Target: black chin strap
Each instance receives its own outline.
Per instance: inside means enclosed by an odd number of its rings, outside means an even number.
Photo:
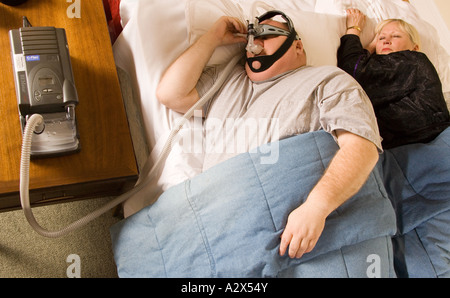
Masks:
[[[295,39],[297,35],[295,31],[291,31],[291,32],[286,40],[281,46],[275,53],[271,55],[257,56],[249,58],[247,58],[247,62],[249,67],[252,71],[256,73],[264,71],[271,67],[274,63],[284,55],[290,47]],[[254,68],[253,65],[254,61],[259,62],[260,66],[259,68]]]

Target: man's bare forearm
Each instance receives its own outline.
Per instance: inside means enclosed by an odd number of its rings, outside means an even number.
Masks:
[[[209,31],[202,36],[178,58],[172,63],[163,75],[157,89],[157,97],[160,102],[169,108],[181,113],[185,113],[200,98],[195,87],[207,63],[218,46],[242,42],[246,42],[246,39],[235,35],[235,33],[244,33],[246,30],[245,26],[235,18],[227,17],[221,17],[213,26]]]
[[[203,70],[215,49],[215,45],[211,40],[211,36],[206,34],[201,37],[176,60],[172,63],[163,75],[157,89],[157,97],[160,102],[169,108],[182,113],[186,112],[199,98],[198,94],[195,87],[201,75]]]
[[[308,198],[311,202],[321,206],[327,215],[337,208],[352,196],[357,193],[365,182],[378,160],[378,152],[376,146],[368,140],[345,131],[342,131],[338,133],[338,139],[340,147],[325,173],[317,185],[311,192]]]

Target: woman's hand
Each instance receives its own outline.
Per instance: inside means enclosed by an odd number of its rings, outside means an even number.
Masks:
[[[354,34],[359,36],[365,25],[365,16],[362,12],[357,9],[348,9],[346,10],[347,14],[347,20],[346,18],[347,28],[347,34]]]

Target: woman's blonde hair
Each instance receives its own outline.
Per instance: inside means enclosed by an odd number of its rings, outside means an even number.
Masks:
[[[382,21],[376,26],[375,30],[375,34],[379,34],[382,31],[383,27],[390,23],[394,22],[398,23],[401,30],[408,34],[411,41],[421,49],[421,45],[420,36],[416,28],[412,25],[401,19],[388,19],[383,21]]]

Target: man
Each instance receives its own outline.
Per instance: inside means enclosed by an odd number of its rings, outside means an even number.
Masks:
[[[382,150],[375,117],[370,102],[358,84],[349,76],[335,67],[327,67],[315,68],[306,66],[306,56],[301,39],[295,38],[280,57],[271,59],[257,59],[261,57],[273,57],[291,36],[281,35],[272,35],[256,36],[255,43],[263,49],[258,55],[247,51],[247,62],[244,68],[240,64],[232,71],[229,78],[204,110],[207,122],[209,118],[220,119],[261,117],[279,119],[280,130],[276,137],[282,138],[301,133],[323,129],[332,134],[340,147],[323,176],[312,190],[304,203],[290,213],[287,224],[281,237],[280,255],[284,255],[289,246],[288,254],[292,258],[299,258],[314,248],[324,228],[325,220],[329,214],[357,192],[364,183],[378,160],[378,151]],[[222,17],[200,38],[169,67],[163,76],[157,90],[157,96],[160,102],[173,110],[184,113],[208,90],[217,74],[218,68],[204,72],[205,66],[216,48],[223,45],[248,42],[241,34],[247,34],[247,28],[234,17]],[[269,18],[260,23],[286,30],[294,31],[292,27]],[[228,157],[211,155],[205,158],[206,168]],[[266,141],[275,141],[269,137]]]

